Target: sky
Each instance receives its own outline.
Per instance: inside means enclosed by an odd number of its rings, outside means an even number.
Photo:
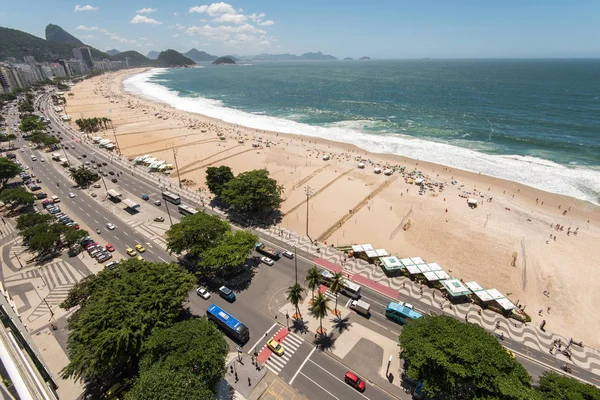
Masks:
[[[111,49],[138,51],[143,54],[170,48],[183,52],[195,48],[217,55],[233,54],[288,53],[299,54],[319,51],[341,58],[367,56],[380,59],[431,58],[489,58],[600,57],[600,0],[506,0],[502,1],[470,0],[426,0],[416,1],[394,0],[305,0],[299,1],[265,0],[217,2],[166,0],[80,0],[73,2],[62,0],[28,0],[24,2],[6,0],[0,8],[0,26],[21,30],[43,38],[45,26],[49,23],[58,25],[87,44],[104,51]]]

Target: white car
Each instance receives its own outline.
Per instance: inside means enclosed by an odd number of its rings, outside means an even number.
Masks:
[[[196,291],[198,295],[199,296],[206,300],[210,298],[210,294],[206,288],[200,287],[196,289]]]
[[[414,306],[412,304],[403,302],[399,302],[399,304],[403,306],[412,310],[413,308],[414,310]]]
[[[282,255],[287,258],[292,259],[294,258],[294,253],[292,253],[292,252],[287,250],[282,252]]]
[[[42,162],[45,162],[45,159],[44,158],[40,158],[41,163]]]
[[[115,225],[111,223],[107,223],[106,225],[107,229],[112,230],[113,230],[117,227]]]
[[[70,192],[68,195],[69,198],[73,198],[76,197],[74,193]]]
[[[274,261],[271,259],[267,257],[261,257],[260,261],[270,266],[272,266],[274,265]]]

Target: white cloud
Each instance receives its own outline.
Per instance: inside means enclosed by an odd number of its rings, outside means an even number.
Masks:
[[[236,14],[236,10],[229,4],[224,2],[217,3],[213,3],[208,6],[207,5],[197,6],[192,7],[189,9],[189,13],[207,13],[209,16],[214,17],[224,14]]]
[[[99,10],[99,7],[95,7],[90,5],[83,5],[85,6],[76,5],[75,9],[74,10],[75,12],[84,11],[95,11]]]
[[[259,14],[254,13],[248,16],[252,21],[257,22],[261,20],[261,19],[265,17],[265,13],[261,13]]]
[[[173,16],[177,16],[175,17],[179,16],[179,13],[178,12],[174,12],[173,15]]]
[[[177,32],[176,34],[172,35],[172,38],[176,38],[180,36]]]
[[[139,14],[148,13],[152,13],[156,11],[157,11],[157,9],[151,8],[143,8],[138,10],[135,12]]]
[[[78,37],[81,39],[87,39],[94,38],[94,36],[92,35],[82,35]]]
[[[272,20],[268,20],[264,21],[258,22],[258,25],[263,26],[270,26],[274,25],[274,21]]]
[[[98,30],[98,28],[94,26],[88,27],[89,26],[80,25],[75,28],[77,30],[90,31],[94,31]]]
[[[247,17],[241,14],[232,14],[226,13],[228,14],[224,14],[219,17],[214,19],[214,22],[223,23],[228,23],[239,24],[244,23],[247,19]]]
[[[159,25],[163,23],[161,22],[156,20],[145,16],[140,15],[136,15],[130,22],[132,24],[148,24]]]
[[[112,40],[117,41],[121,43],[136,44],[137,44],[137,41],[124,38],[121,37],[116,35],[114,35],[109,38]]]

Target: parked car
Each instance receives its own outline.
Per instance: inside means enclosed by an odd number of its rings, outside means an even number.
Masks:
[[[159,217],[154,218],[154,221],[157,222],[164,222],[164,217],[161,216]]]
[[[287,258],[292,259],[294,258],[294,253],[293,253],[289,251],[284,251],[283,250],[282,255]]]
[[[224,286],[221,286],[219,289],[219,295],[226,300],[230,302],[231,302],[235,301],[236,297],[232,290]]]
[[[110,244],[106,244],[105,249],[106,247],[106,250],[110,252],[114,252],[115,250],[114,246]]]
[[[196,290],[198,296],[199,296],[206,300],[210,298],[210,293],[206,288],[200,287]]]
[[[274,265],[274,261],[267,257],[262,256],[260,260],[264,263],[270,266],[272,266]]]
[[[361,392],[365,392],[366,386],[365,382],[352,372],[348,371],[346,373],[344,378],[345,382],[356,389]]]
[[[110,262],[105,265],[105,268],[112,269],[116,268],[116,267],[119,263],[119,262],[115,260]]]
[[[101,187],[100,183],[97,183],[92,186],[95,188],[101,188]]]

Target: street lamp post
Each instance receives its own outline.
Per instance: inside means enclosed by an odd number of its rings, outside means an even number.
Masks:
[[[297,259],[297,246],[298,240],[296,240],[293,245],[294,245],[294,259],[295,277],[295,283],[298,284],[298,278]]]
[[[312,243],[312,238],[310,238],[309,231],[309,199],[313,192],[310,186],[305,186],[305,191],[307,199],[306,201],[307,207],[306,214],[307,212],[306,219],[306,235],[311,241]]]
[[[117,147],[117,151],[120,158],[121,154],[122,156],[121,152],[117,137],[116,132],[116,131],[112,122],[112,120],[110,120],[111,127],[113,131],[113,136],[114,134],[115,142]]]
[[[20,266],[19,270],[20,269],[24,268],[23,267],[23,266],[16,252],[14,251],[13,250],[13,254],[16,258]]]
[[[168,216],[170,222],[170,226],[174,225],[173,224],[169,208],[167,203],[168,202],[163,199],[163,201],[164,201]],[[162,191],[166,190],[165,189],[163,186]]]
[[[179,189],[180,188],[182,187],[178,165],[176,157],[177,153],[177,149],[173,148],[173,152],[174,160],[177,172],[178,181],[179,185]]]

